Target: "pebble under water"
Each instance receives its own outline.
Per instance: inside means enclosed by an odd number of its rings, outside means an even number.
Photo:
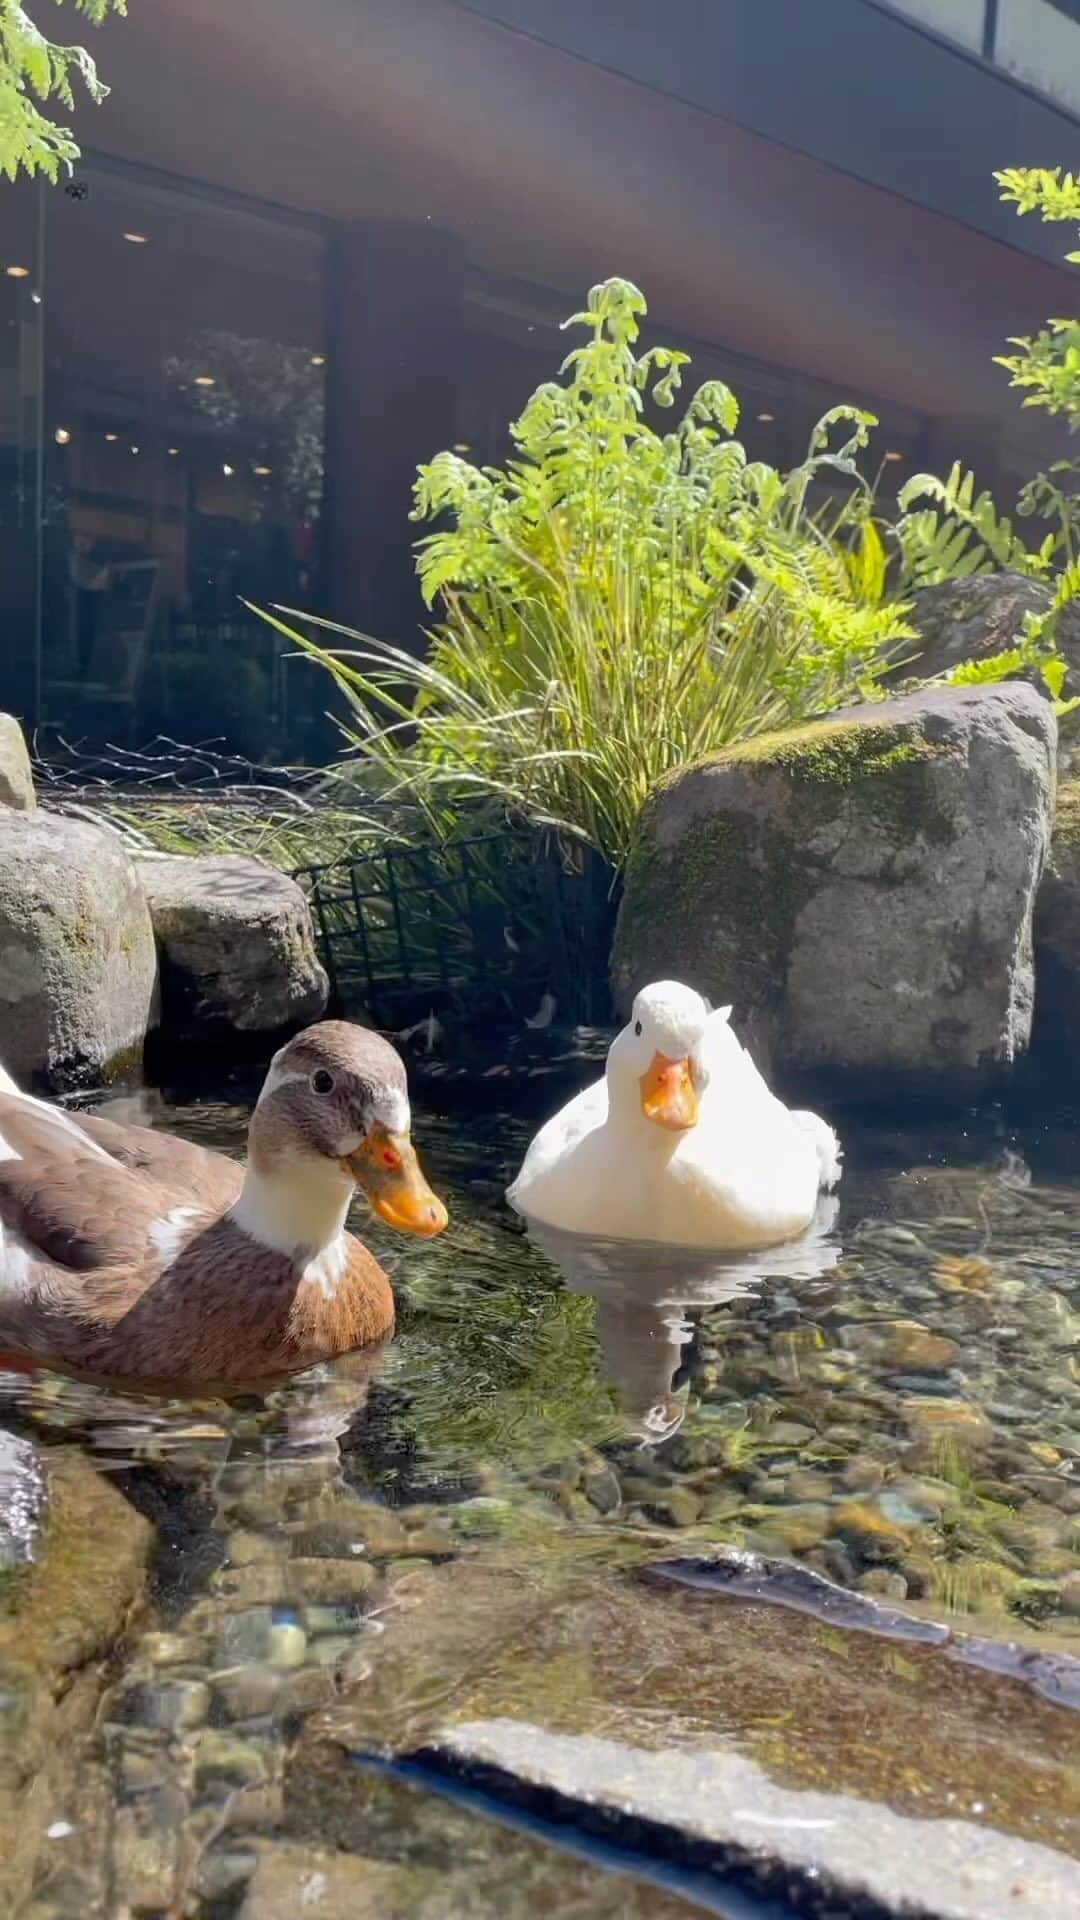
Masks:
[[[452,1216],[441,1241],[413,1243],[357,1218],[394,1278],[400,1323],[388,1345],[233,1404],[143,1398],[42,1375],[0,1374],[0,1426],[49,1457],[72,1524],[43,1523],[36,1567],[24,1537],[36,1513],[33,1473],[19,1493],[20,1551],[0,1590],[0,1705],[10,1664],[40,1662],[73,1633],[106,1686],[69,1756],[40,1757],[56,1816],[19,1908],[34,1920],[184,1916],[194,1919],[512,1920],[537,1908],[590,1920],[912,1913],[1036,1917],[1065,1913],[1080,1831],[1080,1160],[1075,1132],[1011,1133],[991,1114],[960,1125],[846,1126],[847,1166],[837,1201],[798,1248],[732,1260],[528,1234],[501,1201],[532,1124],[491,1109],[465,1117],[415,1113],[416,1145]],[[118,1577],[133,1527],[132,1565],[149,1552],[148,1587],[109,1645],[86,1624],[89,1595]],[[160,1106],[155,1122],[239,1154],[248,1116],[242,1103]],[[3,1606],[19,1627],[18,1655],[3,1639]]]

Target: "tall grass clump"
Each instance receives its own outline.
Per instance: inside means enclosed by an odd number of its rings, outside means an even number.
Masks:
[[[789,473],[750,459],[737,437],[739,402],[719,380],[700,385],[669,432],[658,424],[676,404],[687,355],[660,346],[637,351],[645,300],[630,283],[616,278],[592,289],[585,309],[566,323],[586,336],[564,361],[559,379],[539,386],[512,428],[513,455],[501,470],[443,452],[418,473],[413,518],[431,527],[417,545],[424,600],[438,613],[426,657],[320,622],[331,638],[321,648],[276,617],[278,628],[324,662],[348,698],[348,746],[383,790],[416,798],[441,821],[468,796],[485,796],[508,811],[594,846],[618,868],[626,857],[642,801],[665,772],[748,736],[805,720],[873,691],[914,633],[886,585],[886,551],[856,462],[875,420],[855,407],[834,408],[814,429],[805,459]]]

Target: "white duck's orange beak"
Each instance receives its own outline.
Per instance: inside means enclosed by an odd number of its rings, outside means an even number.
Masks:
[[[690,1130],[698,1121],[699,1107],[688,1058],[673,1060],[657,1051],[647,1073],[641,1078],[642,1112],[647,1119],[668,1130],[678,1132]]]
[[[376,1126],[359,1147],[342,1162],[343,1167],[364,1189],[376,1214],[394,1228],[423,1237],[435,1237],[446,1228],[449,1216],[445,1205],[433,1192],[423,1174],[410,1137]]]

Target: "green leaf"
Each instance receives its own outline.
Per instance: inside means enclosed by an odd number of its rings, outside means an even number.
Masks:
[[[79,149],[69,130],[49,121],[36,103],[54,101],[71,110],[75,104],[72,80],[77,80],[96,103],[105,99],[107,91],[86,48],[49,42],[18,0],[0,0],[0,172],[11,182],[22,172],[31,176],[41,173],[52,182],[79,157]],[[126,14],[125,0],[75,0],[76,9],[94,25],[100,25],[109,13]]]

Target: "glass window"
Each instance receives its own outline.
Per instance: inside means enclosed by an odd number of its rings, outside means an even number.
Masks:
[[[1080,112],[1080,6],[1055,0],[1000,0],[994,53],[998,64],[1021,80],[1074,112]],[[1062,155],[1046,160],[1047,165],[1059,157],[1070,165],[1072,156]]]
[[[973,51],[981,52],[983,47],[986,12],[986,0],[889,0],[889,4],[896,10],[933,28],[942,35]]]
[[[0,704],[31,725],[38,711],[36,640],[40,573],[40,436],[42,361],[42,305],[41,284],[43,188],[25,180],[14,186],[5,181],[0,189],[0,541]]]
[[[223,736],[235,750],[257,755],[281,750],[289,706],[280,649],[267,625],[247,613],[242,600],[303,606],[316,596],[323,470],[324,370],[322,239],[308,227],[258,215],[109,171],[88,169],[72,192],[51,191],[48,201],[44,414],[44,593],[41,630],[42,705],[46,722],[83,738],[145,740],[160,732],[193,741]]]

